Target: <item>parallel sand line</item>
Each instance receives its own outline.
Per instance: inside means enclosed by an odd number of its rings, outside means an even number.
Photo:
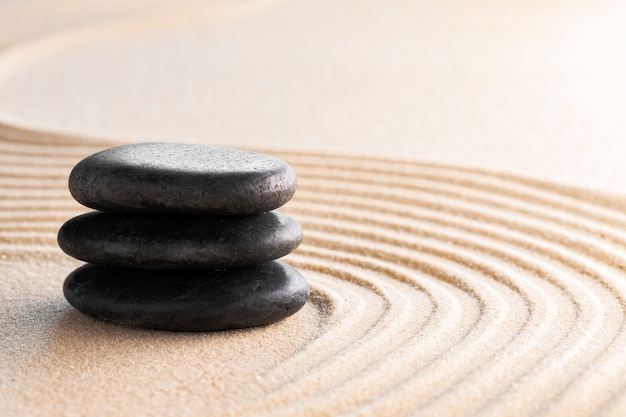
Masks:
[[[515,230],[546,239],[559,240],[561,244],[575,250],[594,252],[597,246],[603,247],[604,251],[598,257],[605,262],[611,262],[621,267],[625,265],[621,256],[622,250],[626,245],[625,235],[618,229],[605,224],[591,223],[585,218],[563,221],[564,216],[550,216],[537,219],[532,217],[527,210],[524,216],[520,216],[516,207],[509,209],[514,213],[508,213],[503,209],[495,210],[489,205],[480,206],[465,203],[467,199],[458,200],[442,199],[435,194],[416,197],[401,196],[398,205],[396,195],[385,194],[384,190],[378,195],[364,191],[360,193],[350,189],[343,192],[342,201],[346,205],[363,207],[380,213],[393,212],[397,217],[393,224],[401,224],[406,217],[422,221],[437,222],[441,221],[442,217],[448,215],[473,222],[475,226],[486,225],[490,227],[499,226],[508,231]],[[319,201],[331,205],[337,197],[328,197],[323,193],[310,197],[308,201]],[[590,239],[595,241],[594,245],[587,247],[581,243],[590,242]],[[412,202],[412,207],[408,210],[403,203]],[[417,213],[432,213],[430,214],[421,214],[418,218]],[[370,194],[364,198],[362,194]],[[378,197],[384,197],[381,201]]]
[[[583,224],[587,222],[587,219],[576,219],[576,221],[574,224],[578,225],[579,224]],[[608,233],[605,234],[610,237],[612,234],[612,229],[608,229]],[[464,200],[467,200],[471,197],[465,196],[464,195]],[[529,205],[523,202],[519,204],[522,205]],[[521,213],[526,214],[527,210],[523,211],[521,211]],[[597,229],[598,228],[602,225],[595,225]],[[558,216],[557,218],[553,219],[554,220],[558,220]],[[493,205],[496,203],[492,203],[489,205]],[[437,192],[433,192],[434,195]],[[572,223],[571,220],[570,223]]]
[[[380,239],[380,235],[376,236],[374,236],[373,239],[376,240]],[[402,245],[402,243],[400,242],[396,242],[396,244]]]
[[[626,201],[623,197],[541,180],[523,176],[479,168],[429,162],[423,162],[417,163],[411,160],[377,158],[373,157],[357,157],[349,158],[318,153],[288,152],[282,152],[284,156],[304,167],[319,166],[329,170],[337,168],[353,173],[374,172],[382,176],[395,175],[414,177],[417,173],[421,177],[427,177],[430,172],[435,173],[440,182],[451,182],[469,184],[476,182],[499,186],[496,193],[505,195],[510,193],[514,190],[525,190],[530,191],[535,195],[562,200],[567,200],[575,204],[571,207],[594,207],[600,210],[603,206],[613,209],[625,209]]]
[[[305,229],[304,245],[286,259],[311,277],[314,305],[324,319],[315,338],[261,377],[256,386],[263,394],[222,409],[217,405],[210,409],[225,415],[287,415],[388,414],[392,408],[395,415],[566,415],[596,415],[596,410],[618,416],[625,392],[626,374],[622,356],[626,345],[626,254],[626,216],[619,210],[621,203],[604,204],[612,198],[586,197],[578,191],[517,177],[460,167],[324,155],[272,152],[287,160],[299,174],[299,193],[283,210],[299,218]],[[0,252],[10,259],[15,253],[35,263],[42,252],[62,256],[55,244],[55,224],[86,210],[70,199],[65,175],[79,159],[108,145],[73,141],[40,145],[31,137],[22,154],[20,140],[0,141],[0,161],[6,162],[0,170]],[[211,397],[208,385],[200,391]]]
[[[526,217],[521,222],[518,216],[511,216],[501,211],[494,211],[486,207],[478,210],[474,207],[467,209],[441,210],[441,204],[433,204],[431,199],[416,200],[410,211],[388,198],[383,201],[361,198],[357,194],[343,200],[344,207],[352,209],[359,208],[377,213],[378,217],[368,220],[372,224],[382,224],[390,228],[403,229],[410,233],[416,233],[405,220],[410,219],[431,224],[450,225],[462,230],[479,235],[486,234],[504,242],[511,240],[517,232],[547,241],[555,241],[573,251],[592,256],[603,263],[609,263],[616,268],[623,269],[626,261],[621,248],[626,246],[626,241],[617,237],[610,239],[610,230],[605,233],[577,233],[572,230],[562,230],[546,222],[540,223]],[[338,219],[347,219],[346,208],[341,214],[334,211],[332,205],[335,200],[318,194],[307,199],[308,204],[315,203],[317,207],[313,210],[309,207],[302,208],[303,212],[319,211]],[[387,223],[381,221],[379,217],[389,214]],[[614,241],[615,245],[607,245],[606,240]],[[500,229],[499,233],[491,232]],[[464,203],[458,203],[459,208]]]
[[[324,391],[333,396],[337,396],[338,394],[335,390],[343,391],[350,386],[350,384],[346,385],[345,384],[335,387],[331,384],[330,385],[326,384]],[[388,331],[393,331],[401,335],[402,333],[399,329],[398,325],[402,323],[392,323],[385,329]],[[439,304],[438,306],[438,310],[443,310],[447,312],[445,319],[449,320],[450,316],[449,311],[451,307]],[[426,332],[412,331],[404,335],[410,339],[415,337],[414,333],[417,333],[421,335],[421,337],[427,336]],[[398,365],[404,367],[407,365],[402,361],[398,361],[399,358],[396,357],[391,365]],[[380,362],[385,360],[389,355],[381,355],[376,358],[375,364],[380,364]],[[443,336],[441,332],[441,326],[437,326],[436,331],[435,329],[436,334],[431,336],[435,337],[436,335]],[[422,351],[422,355],[431,355],[433,354],[432,350],[426,350]],[[348,259],[353,262],[358,259],[358,255],[354,255]],[[390,353],[399,351],[398,346],[390,346],[387,348],[395,348]],[[484,320],[484,316],[482,313],[482,307],[478,311],[478,317],[482,317]],[[398,272],[390,274],[394,278],[398,277]],[[362,394],[361,395],[365,393],[358,389],[353,390]],[[363,371],[358,374],[361,375],[367,375],[368,372],[363,372]],[[460,332],[456,331],[455,337],[460,336]],[[326,374],[325,370],[321,370],[324,376]],[[361,262],[365,262],[365,266],[368,262],[362,259]],[[402,349],[404,343],[399,346],[400,349]],[[395,373],[391,372],[392,375],[398,375]],[[378,378],[377,381],[380,385],[380,381]],[[385,369],[390,369],[387,365]],[[479,304],[485,304],[483,301]],[[343,396],[339,395],[339,399]],[[354,380],[354,377],[350,378]],[[454,328],[451,329],[454,331]],[[342,402],[345,403],[345,400]],[[445,291],[443,294],[445,295]]]
[[[416,175],[411,182],[405,181],[399,184],[389,180],[378,180],[374,178],[363,178],[355,179],[337,176],[329,177],[316,176],[315,184],[317,188],[323,187],[327,192],[332,193],[333,189],[338,194],[350,193],[362,196],[376,197],[386,193],[393,195],[397,194],[398,189],[403,190],[402,199],[406,194],[448,197],[456,201],[473,202],[491,208],[513,211],[524,216],[530,214],[534,217],[541,217],[546,220],[562,223],[571,226],[576,226],[597,220],[601,222],[611,221],[611,226],[619,225],[626,229],[626,219],[622,212],[611,212],[599,213],[593,208],[603,208],[596,206],[583,211],[581,207],[565,204],[561,201],[550,201],[532,193],[516,194],[500,192],[495,193],[481,183],[471,183],[461,187],[457,185],[449,185],[446,181],[439,182]],[[370,186],[378,183],[375,195]],[[602,223],[593,223],[594,228],[602,227]],[[575,218],[575,221],[569,220]]]

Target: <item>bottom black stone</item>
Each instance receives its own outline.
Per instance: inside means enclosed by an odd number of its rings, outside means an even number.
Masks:
[[[281,261],[272,261],[257,265],[219,270],[206,269],[184,270],[160,269],[139,269],[107,267],[88,264],[73,271],[66,279],[64,285],[64,295],[71,305],[84,314],[122,324],[153,329],[176,331],[209,331],[250,327],[270,324],[294,314],[304,305],[309,295],[309,286],[303,276],[294,268]]]

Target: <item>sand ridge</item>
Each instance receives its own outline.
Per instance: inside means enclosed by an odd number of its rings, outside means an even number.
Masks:
[[[620,415],[626,377],[621,353],[626,345],[625,312],[626,218],[620,206],[611,207],[587,198],[562,193],[557,185],[449,165],[303,153],[275,153],[293,166],[300,180],[297,195],[284,210],[299,219],[306,232],[303,245],[286,260],[306,273],[314,294],[304,311],[281,323],[261,329],[203,335],[183,335],[134,330],[89,319],[72,310],[61,297],[60,285],[65,274],[78,264],[56,249],[55,234],[61,221],[84,210],[68,196],[65,176],[74,162],[108,143],[64,144],[61,136],[55,146],[20,141],[28,132],[15,129],[16,139],[0,141],[2,210],[2,327],[4,349],[12,353],[2,362],[4,410],[28,415],[94,414],[120,409],[147,414],[165,408],[179,415],[265,415],[335,415],[345,413],[376,415],[576,415]],[[255,368],[254,376],[234,364],[233,349],[237,360]]]

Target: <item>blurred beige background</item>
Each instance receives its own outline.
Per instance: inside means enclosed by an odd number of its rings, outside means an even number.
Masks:
[[[350,1],[273,1],[251,0],[242,2],[185,2],[173,7],[147,2],[133,7],[118,1],[104,4],[83,3],[45,10],[45,26],[36,25],[43,17],[17,2],[7,1],[0,22],[8,38],[22,36],[0,59],[0,120],[31,127],[129,140],[166,140],[397,157],[494,168],[619,193],[626,188],[626,164],[622,163],[626,146],[626,4],[621,1]],[[54,28],[55,21],[69,25]],[[36,28],[47,34],[38,38]]]

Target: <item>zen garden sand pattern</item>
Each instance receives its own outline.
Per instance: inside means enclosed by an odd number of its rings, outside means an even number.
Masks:
[[[218,2],[54,2],[4,0],[0,6],[0,244],[0,415],[64,416],[141,415],[311,416],[330,415],[405,416],[622,416],[626,406],[626,226],[624,117],[624,58],[615,52],[626,36],[624,7],[617,2],[396,2]],[[245,148],[285,160],[298,175],[297,192],[280,210],[302,224],[303,243],[283,260],[299,270],[310,285],[310,299],[296,314],[267,326],[216,332],[173,332],[139,329],[88,318],[71,307],[62,295],[63,280],[83,262],[67,257],[56,244],[57,231],[66,220],[89,211],[68,193],[69,172],[82,158],[110,147],[130,143],[163,140]]]

